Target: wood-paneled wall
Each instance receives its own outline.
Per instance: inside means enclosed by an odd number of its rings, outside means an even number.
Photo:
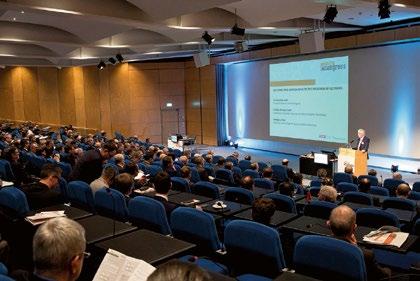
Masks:
[[[185,88],[184,61],[174,63],[126,63],[114,66],[109,66],[100,72],[95,66],[62,68],[9,67],[0,71],[0,119],[19,121],[31,121],[51,125],[58,125],[71,124],[91,132],[103,129],[109,134],[118,131],[126,135],[137,135],[142,138],[150,137],[153,142],[162,142],[162,131],[161,109],[165,108],[167,102],[171,102],[174,109],[178,109],[179,117],[175,115],[173,120],[166,118],[165,122],[179,124],[180,132],[184,134],[186,129],[185,122]]]
[[[127,135],[137,135],[142,138],[149,137],[155,142],[159,142],[166,138],[169,131],[179,123],[180,132],[197,136],[197,142],[212,145],[217,144],[216,103],[216,84],[215,65],[219,63],[262,58],[268,58],[299,54],[299,44],[277,47],[212,58],[209,66],[196,68],[192,61],[180,62],[162,62],[126,63],[115,66],[109,66],[100,72],[95,66],[64,68],[60,70],[53,68],[8,67],[0,70],[0,119],[22,121],[27,120],[54,125],[73,124],[81,128],[87,128],[91,131],[104,129],[110,134],[118,130]],[[420,26],[404,28],[325,40],[325,48],[329,50],[333,49],[348,48],[420,37]],[[174,108],[178,109],[179,115],[166,110],[166,102],[171,102]]]

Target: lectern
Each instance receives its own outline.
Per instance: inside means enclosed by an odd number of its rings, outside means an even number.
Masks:
[[[337,168],[338,172],[344,172],[344,170],[347,165],[351,165],[353,168],[353,173],[355,176],[366,175],[367,173],[367,153],[359,150],[355,150],[350,148],[339,148],[338,164]]]

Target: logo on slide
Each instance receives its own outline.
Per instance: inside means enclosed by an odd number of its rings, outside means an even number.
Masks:
[[[320,64],[321,70],[322,71],[328,71],[345,70],[346,68],[346,64],[335,64],[335,62],[331,61],[329,62],[325,62]]]

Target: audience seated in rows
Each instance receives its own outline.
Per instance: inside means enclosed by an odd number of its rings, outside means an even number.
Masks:
[[[326,186],[322,186],[318,194],[318,200],[323,201],[331,202],[332,203],[336,203],[337,197],[337,192],[335,188],[331,186],[325,185]]]
[[[117,173],[116,172],[114,168],[110,166],[107,166],[103,168],[101,176],[90,183],[90,186],[92,190],[93,194],[100,189],[104,187],[109,188],[112,184]]]
[[[353,173],[353,167],[350,165],[346,165],[344,171],[346,173],[352,176],[352,179],[353,183],[357,185],[358,183],[358,179]]]
[[[254,202],[252,206],[252,217],[253,221],[261,223],[266,225],[270,225],[271,219],[275,212],[276,208],[276,206],[273,200],[269,198],[259,198],[254,201]]]

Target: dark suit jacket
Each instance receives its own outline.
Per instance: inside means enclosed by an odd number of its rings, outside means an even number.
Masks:
[[[360,147],[359,150],[363,150],[368,151],[370,142],[370,139],[369,138],[365,136],[363,139],[361,145],[360,143]],[[355,149],[357,150],[358,149],[358,145],[360,141],[360,138],[357,139],[357,140]]]
[[[165,209],[168,221],[170,220],[170,217],[173,210],[178,207],[177,205],[169,202],[164,198],[160,196],[156,196],[156,194],[153,198],[158,201],[162,203]]]
[[[59,204],[63,203],[63,199],[59,192],[48,188],[48,186],[40,182],[22,186],[21,189],[26,195],[29,207],[32,210],[36,210],[42,208]]]

